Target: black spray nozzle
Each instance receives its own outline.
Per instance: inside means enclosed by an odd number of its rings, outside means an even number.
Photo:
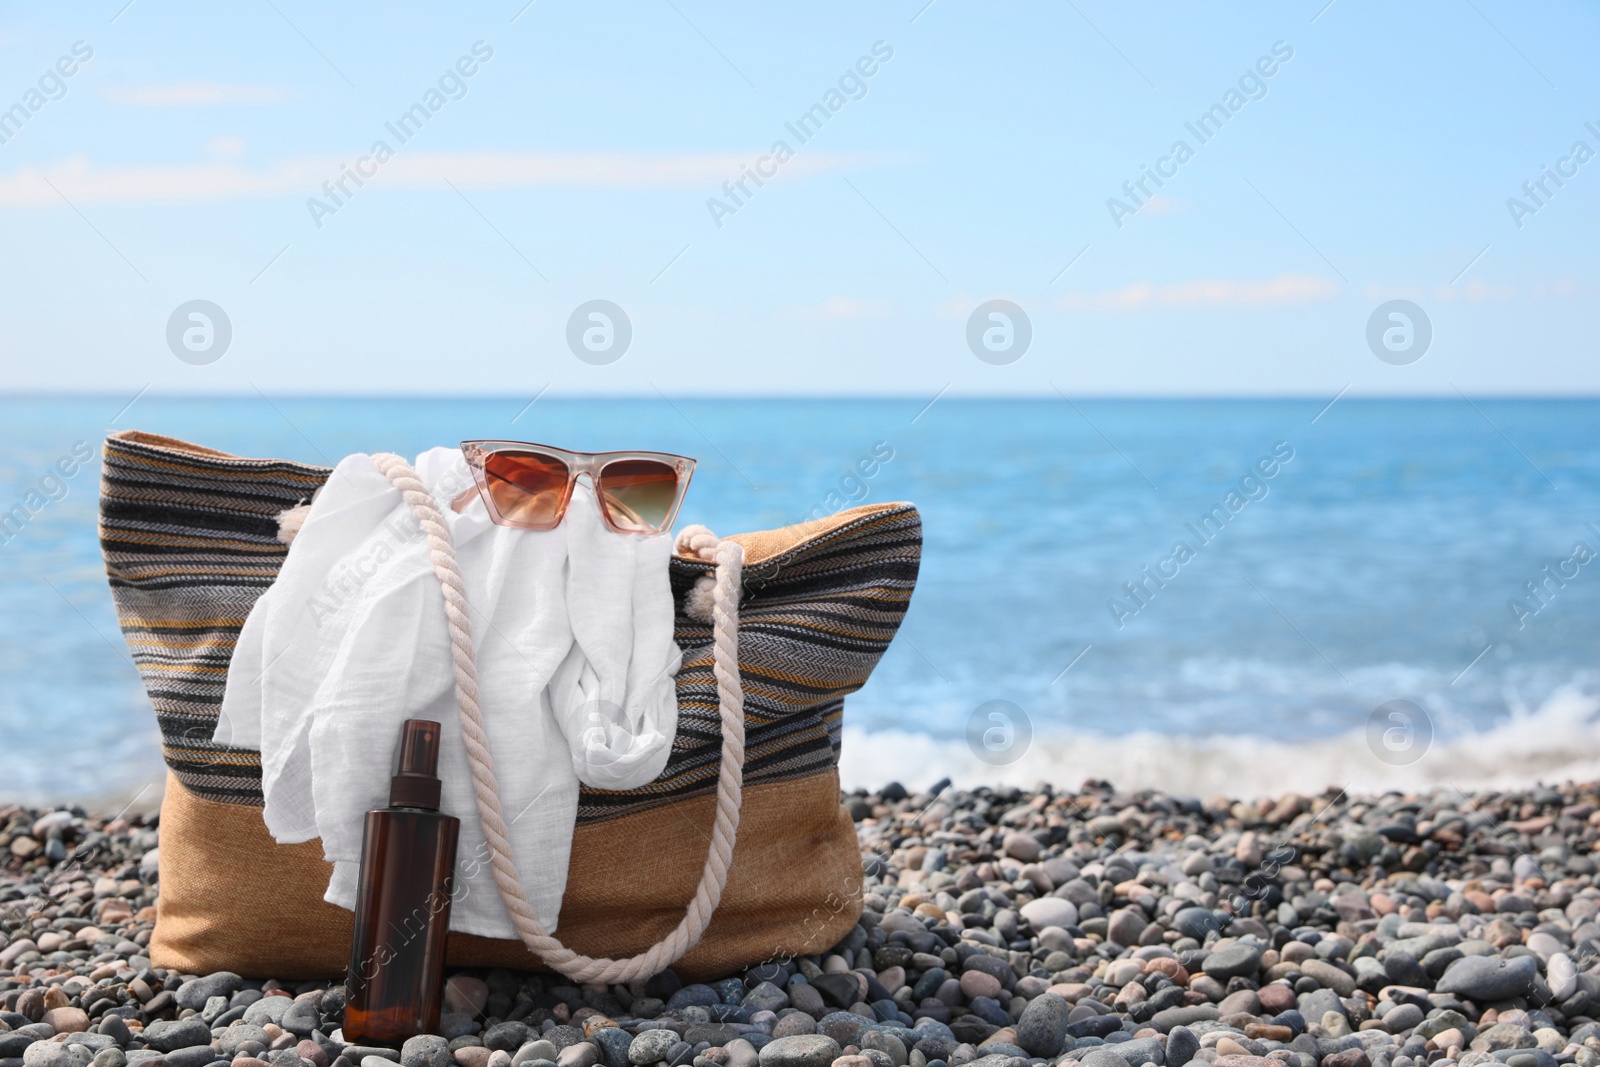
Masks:
[[[391,780],[390,806],[438,810],[442,785],[437,774],[441,727],[435,720],[409,719],[404,722],[400,741],[398,769]]]

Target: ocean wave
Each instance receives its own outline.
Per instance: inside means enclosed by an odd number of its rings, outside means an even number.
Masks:
[[[924,789],[947,777],[960,787],[1002,784],[1031,788],[1041,782],[1074,789],[1088,778],[1107,780],[1123,790],[1153,788],[1180,795],[1250,797],[1288,793],[1315,794],[1329,788],[1359,792],[1503,789],[1542,783],[1600,780],[1600,694],[1570,685],[1557,690],[1535,708],[1511,701],[1504,717],[1484,729],[1435,735],[1415,760],[1397,766],[1380,759],[1369,743],[1366,728],[1319,739],[1293,742],[1259,738],[1245,732],[1199,736],[1144,730],[1115,735],[1085,731],[1058,731],[1036,735],[1016,760],[998,766],[979,759],[964,741],[896,730],[844,729],[840,771],[843,788],[877,788],[894,779],[910,789]]]

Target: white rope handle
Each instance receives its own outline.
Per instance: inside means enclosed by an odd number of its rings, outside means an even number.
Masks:
[[[618,960],[585,957],[566,947],[542,928],[529,904],[515,866],[481,710],[469,607],[452,540],[438,507],[410,464],[394,453],[380,453],[371,459],[403,496],[426,534],[433,566],[441,584],[449,625],[461,726],[472,773],[477,805],[489,851],[493,876],[520,938],[545,964],[577,982],[626,983],[660,973],[696,945],[709,924],[723,892],[731,862],[740,816],[744,746],[743,696],[738,665],[737,633],[743,550],[736,542],[720,540],[705,527],[688,527],[680,535],[676,544],[717,565],[710,598],[713,629],[713,670],[717,683],[722,731],[721,759],[711,842],[698,888],[682,920],[668,935],[641,955]]]

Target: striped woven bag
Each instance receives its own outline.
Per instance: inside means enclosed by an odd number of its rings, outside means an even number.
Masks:
[[[326,467],[238,457],[157,435],[128,431],[110,436],[104,448],[100,536],[119,621],[154,706],[169,768],[162,808],[158,918],[150,946],[152,963],[182,972],[315,977],[340,973],[348,959],[352,915],[321,900],[330,872],[318,842],[278,846],[261,823],[260,753],[211,742],[235,639],[252,605],[273,580],[289,548],[278,539],[278,514],[307,500],[331,473]],[[745,750],[742,809],[733,860],[719,906],[700,941],[673,968],[685,977],[711,977],[775,957],[818,953],[835,945],[859,918],[862,865],[853,824],[840,805],[837,767],[844,698],[864,683],[899,626],[916,582],[921,544],[920,518],[909,503],[857,507],[813,523],[730,537],[744,547],[744,586],[738,625],[739,672],[744,694]],[[589,956],[634,956],[674,930],[697,887],[713,816],[721,743],[718,694],[712,671],[712,625],[684,612],[685,596],[713,564],[680,554],[670,562],[683,667],[678,677],[679,728],[667,766],[654,783],[625,793],[582,788],[560,926],[561,941]],[[451,934],[451,965],[527,968],[537,963],[521,942]]]

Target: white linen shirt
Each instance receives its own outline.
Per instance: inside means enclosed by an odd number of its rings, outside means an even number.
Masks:
[[[387,806],[402,721],[413,717],[443,723],[439,768],[442,811],[461,820],[450,929],[499,939],[517,936],[492,878],[461,731],[444,599],[418,522],[401,496],[365,453],[341,460],[313,503],[273,585],[257,601],[245,621],[229,670],[215,740],[261,750],[266,826],[280,844],[320,839],[334,869],[325,900],[354,910],[366,811]],[[555,931],[567,873],[580,781],[602,789],[633,789],[656,779],[666,764],[677,723],[675,676],[682,658],[673,638],[674,609],[668,575],[670,536],[618,535],[603,524],[592,487],[580,481],[561,526],[546,532],[495,526],[478,496],[457,515],[450,500],[473,482],[459,449],[435,448],[417,457],[416,468],[450,528],[470,606],[482,711],[517,868],[529,901],[544,928]]]

